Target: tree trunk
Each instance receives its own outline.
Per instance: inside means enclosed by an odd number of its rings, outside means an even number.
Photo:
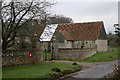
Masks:
[[[7,48],[7,42],[4,38],[3,40],[2,47],[3,50],[6,50]]]

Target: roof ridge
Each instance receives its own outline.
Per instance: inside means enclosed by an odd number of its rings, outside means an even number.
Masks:
[[[103,23],[103,21],[96,21],[92,22],[84,22],[72,23],[67,23],[59,24],[57,25],[61,25],[72,24],[78,24],[89,23],[96,23],[100,22]]]

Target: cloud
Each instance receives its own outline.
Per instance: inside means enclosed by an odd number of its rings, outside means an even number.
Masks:
[[[61,2],[118,2],[120,0],[56,0],[54,1]]]
[[[118,23],[118,3],[116,2],[61,2],[59,3],[52,8],[52,12],[58,14],[65,15],[63,16],[71,17],[74,21],[75,22],[85,22],[100,21],[104,21],[106,32],[107,30],[107,34],[110,31],[114,32],[114,26],[113,28],[114,23]]]

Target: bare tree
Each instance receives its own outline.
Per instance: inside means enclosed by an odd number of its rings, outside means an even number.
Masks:
[[[3,49],[6,49],[14,45],[15,44],[15,40],[14,42],[16,35],[17,37],[17,30],[21,27],[28,22],[29,22],[34,19],[41,20],[43,19],[46,14],[44,13],[47,13],[47,9],[53,5],[54,3],[55,2],[51,2],[46,0],[41,1],[41,0],[38,2],[34,2],[33,0],[30,2],[16,2],[12,1],[8,2],[2,2],[2,7],[1,11],[2,15],[1,22],[2,20],[2,37],[3,41],[2,46]]]

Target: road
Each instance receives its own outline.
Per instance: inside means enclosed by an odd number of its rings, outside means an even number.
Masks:
[[[104,75],[107,75],[108,73],[112,73],[115,66],[114,65],[114,64],[118,65],[118,60],[114,60],[114,61],[105,62],[101,62],[87,63],[82,63],[78,62],[78,64],[84,65],[82,66],[87,68],[83,68],[83,70],[77,72],[63,77],[59,79],[69,80],[73,80],[76,79],[80,80],[78,79],[83,80],[79,78],[89,78],[89,80],[92,80],[92,78],[97,78],[97,79],[98,80],[98,77],[100,80],[100,78],[104,78]],[[67,61],[69,62],[65,61],[67,62],[63,61],[57,61],[59,62],[72,63],[71,61]]]

